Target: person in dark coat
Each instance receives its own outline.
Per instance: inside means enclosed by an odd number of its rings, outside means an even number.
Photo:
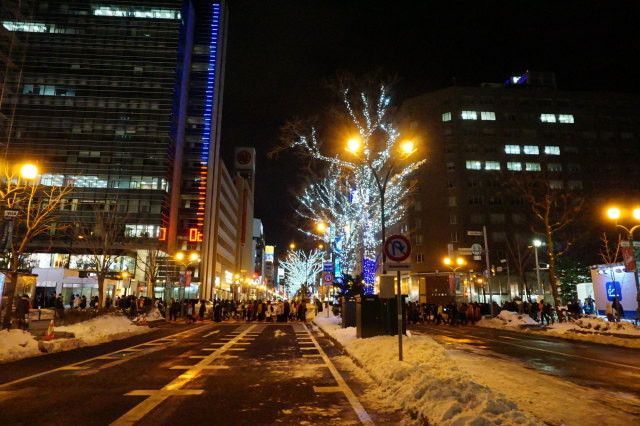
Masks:
[[[55,313],[58,318],[64,318],[64,304],[62,294],[59,294],[55,300]]]
[[[205,300],[201,300],[200,302],[199,313],[199,318],[201,322],[202,320],[203,322],[206,309]]]
[[[23,294],[16,302],[16,307],[15,318],[18,328],[23,329],[27,329],[27,322],[26,317],[29,313],[30,302],[28,296]]]
[[[288,301],[285,301],[284,304],[284,322],[288,322],[289,317],[291,310],[290,306]]]

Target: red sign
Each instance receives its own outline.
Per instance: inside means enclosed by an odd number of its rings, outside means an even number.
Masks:
[[[632,248],[628,241],[623,241],[621,245],[621,249],[624,265],[627,272],[632,272],[636,270],[636,261],[634,255],[633,246]]]
[[[202,232],[200,232],[198,228],[191,228],[189,229],[188,240],[190,242],[202,242],[203,240],[203,236]]]
[[[162,227],[160,228],[159,237],[159,241],[165,241],[166,239],[166,233],[167,229],[166,227]]]
[[[323,281],[326,283],[331,283],[333,280],[332,274],[331,273],[327,273],[323,275]]]
[[[411,251],[411,245],[408,239],[405,236],[397,234],[399,235],[393,235],[387,238],[384,244],[384,249],[387,257],[393,261],[397,262],[401,262],[405,260],[410,257]]]
[[[193,272],[191,270],[187,270],[185,273],[185,286],[190,286],[192,278],[192,274]]]

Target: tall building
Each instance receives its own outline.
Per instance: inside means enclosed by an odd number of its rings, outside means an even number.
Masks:
[[[448,282],[448,269],[443,263],[443,257],[461,255],[469,262],[457,272],[472,271],[482,273],[486,270],[485,259],[474,258],[468,250],[474,243],[484,247],[483,237],[477,233],[487,228],[490,263],[495,271],[505,268],[494,277],[493,291],[507,293],[507,285],[517,281],[511,259],[511,283],[506,282],[506,265],[500,260],[509,259],[506,241],[519,232],[528,241],[534,239],[529,225],[532,220],[530,206],[504,186],[509,174],[529,174],[546,172],[553,188],[568,188],[588,195],[593,209],[605,204],[606,199],[638,199],[640,170],[632,161],[640,141],[640,123],[636,118],[640,110],[640,97],[630,94],[591,92],[573,92],[557,90],[553,73],[528,73],[508,79],[506,84],[484,84],[479,87],[450,87],[409,99],[400,107],[404,124],[423,136],[427,162],[419,172],[413,196],[414,201],[402,230],[411,236],[413,244],[413,262],[412,285],[423,297],[449,297],[454,293],[449,290],[455,285],[458,296],[465,296],[459,282]],[[587,208],[583,216],[596,213]]]
[[[186,0],[165,0],[154,2],[139,0],[117,0],[104,4],[73,0],[51,0],[44,2],[20,2],[16,12],[2,17],[2,37],[15,40],[12,45],[2,44],[2,59],[17,55],[6,46],[24,46],[26,53],[19,72],[3,73],[1,116],[10,119],[12,125],[0,135],[4,159],[9,162],[35,161],[41,171],[40,182],[45,185],[74,185],[74,191],[64,204],[61,225],[90,221],[93,210],[118,210],[123,224],[123,254],[132,258],[137,248],[152,245],[171,253],[179,250],[200,251],[215,215],[220,137],[219,127],[224,69],[226,9],[224,1]],[[51,230],[53,238],[32,249],[47,252],[36,259],[37,267],[67,266],[81,269],[81,242]],[[117,269],[136,267],[123,260]],[[194,269],[194,282],[199,281],[198,267]]]

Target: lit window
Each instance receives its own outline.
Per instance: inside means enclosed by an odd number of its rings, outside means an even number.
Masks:
[[[442,114],[442,121],[444,122],[451,121],[451,112],[447,112]]]
[[[463,120],[477,120],[477,112],[475,111],[462,111],[462,113],[461,115]]]
[[[520,146],[518,145],[505,145],[505,153],[510,154],[520,154]]]
[[[181,19],[180,11],[177,10],[165,9],[131,10],[114,8],[106,6],[99,7],[94,7],[93,12],[94,16],[124,17],[146,18],[159,19]]]
[[[523,149],[524,153],[530,155],[537,155],[539,154],[539,150],[538,146],[531,146],[525,145]]]
[[[558,119],[558,120],[561,123],[572,124],[574,123],[574,118],[572,114],[559,114]]]
[[[473,170],[481,170],[482,168],[482,162],[480,161],[466,161],[466,169]]]
[[[541,114],[540,117],[541,122],[552,123],[556,123],[556,118],[554,114]]]
[[[457,206],[457,198],[454,196],[450,196],[448,199],[448,204],[450,207],[454,207]]]
[[[522,164],[519,162],[507,162],[507,170],[516,171],[521,171],[522,169]]]
[[[500,162],[494,161],[486,161],[485,164],[485,170],[500,170]]]
[[[450,224],[457,224],[457,216],[454,214],[450,214]]]
[[[549,183],[549,187],[552,189],[562,189],[563,185],[563,182],[560,180],[550,180]]]
[[[558,172],[562,171],[562,165],[559,163],[548,163],[547,167],[548,169],[548,171],[554,172]]]
[[[526,171],[541,171],[541,168],[540,163],[533,163],[527,162],[525,167]]]
[[[481,114],[481,120],[488,121],[495,121],[496,119],[495,112],[488,112],[482,111]]]
[[[545,146],[545,154],[550,155],[560,155],[560,148],[557,146]]]
[[[60,174],[43,174],[41,177],[40,183],[43,185],[48,186],[62,186],[64,181],[64,175]]]
[[[424,254],[422,253],[416,253],[415,258],[416,263],[423,263],[424,261]]]
[[[10,31],[27,32],[37,32],[41,33],[43,32],[47,32],[47,26],[43,23],[24,22],[14,21],[15,22],[9,21],[3,21],[3,25],[6,29]]]

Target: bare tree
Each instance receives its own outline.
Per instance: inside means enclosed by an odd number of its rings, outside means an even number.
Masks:
[[[155,297],[154,289],[156,280],[160,274],[161,270],[161,266],[165,263],[167,256],[165,252],[149,243],[144,250],[139,250],[136,259],[137,267],[144,271],[145,283],[148,290],[147,293],[153,300]]]
[[[608,266],[611,282],[615,282],[615,274],[614,267],[620,260],[621,235],[618,235],[618,239],[615,244],[615,248],[611,246],[611,242],[607,236],[604,232],[601,239],[602,245],[599,253],[600,257],[604,264]]]
[[[99,306],[104,308],[106,297],[105,279],[108,273],[112,271],[118,260],[125,252],[123,241],[125,230],[125,218],[118,211],[118,205],[117,201],[103,204],[91,203],[91,220],[84,217],[77,220],[73,231],[78,239],[82,241],[78,248],[79,252],[87,256],[90,269],[96,272],[99,292]]]
[[[519,277],[520,294],[524,295],[526,293],[528,299],[531,300],[531,291],[528,285],[526,274],[527,268],[532,264],[532,257],[531,250],[528,250],[528,244],[519,233],[513,233],[513,238],[507,238],[506,242],[508,251],[508,256],[512,259]]]
[[[549,279],[553,297],[556,308],[560,306],[560,299],[556,269],[556,257],[566,251],[571,242],[569,238],[564,238],[566,245],[564,250],[559,250],[556,244],[562,231],[575,221],[582,210],[585,199],[580,193],[563,187],[561,179],[551,179],[546,172],[530,173],[520,173],[511,175],[509,189],[522,198],[533,214],[535,221],[529,225],[534,233],[543,237],[546,243],[549,262]]]
[[[8,261],[10,278],[5,291],[7,295],[6,313],[3,322],[3,328],[10,328],[14,295],[18,279],[18,270],[21,259],[29,247],[29,243],[38,237],[48,233],[56,224],[59,218],[59,211],[62,200],[74,190],[69,182],[66,186],[43,186],[35,180],[25,179],[5,164],[1,178],[0,197],[0,204],[3,209],[15,211],[15,217],[7,224],[6,237],[6,247],[4,247],[4,254]]]

